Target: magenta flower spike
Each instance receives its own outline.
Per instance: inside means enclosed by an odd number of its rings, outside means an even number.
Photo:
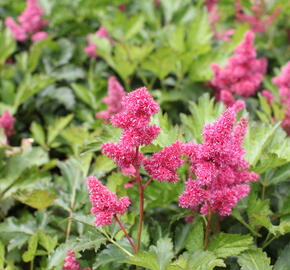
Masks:
[[[109,225],[112,223],[114,215],[118,214],[123,215],[126,211],[130,204],[130,201],[128,197],[122,197],[118,199],[115,193],[110,192],[96,177],[89,177],[88,180],[87,185],[90,192],[90,201],[92,205],[91,213],[95,215],[95,220],[96,226],[102,226]]]
[[[217,101],[222,101],[228,107],[234,104],[235,100],[233,95],[235,94],[239,96],[247,98],[253,95],[258,89],[261,83],[267,67],[267,62],[266,58],[256,59],[256,50],[254,46],[254,32],[248,30],[244,39],[237,47],[234,52],[234,56],[228,59],[226,66],[223,69],[216,64],[211,65],[214,72],[214,77],[210,84],[214,91]]]
[[[103,102],[108,105],[107,111],[103,111],[96,114],[96,118],[99,118],[105,120],[105,122],[109,122],[112,116],[122,111],[122,106],[121,102],[123,98],[126,94],[123,87],[122,86],[114,76],[111,76],[108,80],[108,96],[104,98],[103,97]]]
[[[247,183],[258,180],[259,175],[253,172],[248,172],[249,165],[244,158],[245,151],[242,147],[243,139],[246,133],[247,123],[247,118],[241,118],[239,122],[235,123],[237,112],[244,108],[244,102],[238,101],[224,112],[218,121],[206,125],[203,131],[204,142],[199,145],[192,143],[185,144],[183,147],[183,153],[190,158],[192,173],[196,176],[195,180],[190,179],[187,181],[185,191],[179,198],[179,206],[194,209],[199,208],[202,214],[207,214],[210,206],[212,212],[217,212],[222,216],[229,215],[236,204],[249,193],[250,189]]]

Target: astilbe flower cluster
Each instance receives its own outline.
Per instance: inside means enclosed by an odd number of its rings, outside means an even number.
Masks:
[[[65,270],[80,270],[80,264],[78,263],[74,253],[73,250],[70,249],[67,253],[66,256],[63,268]]]
[[[116,77],[112,76],[108,79],[108,96],[102,99],[103,102],[108,105],[107,111],[103,111],[96,114],[96,118],[104,119],[106,123],[108,123],[113,115],[117,114],[117,113],[121,112],[122,108],[121,100],[125,97],[126,94],[121,84],[117,81]]]
[[[0,118],[0,125],[3,129],[7,137],[13,135],[14,133],[14,126],[15,118],[12,116],[10,114],[8,110],[4,110]]]
[[[208,124],[204,127],[203,134],[204,142],[199,145],[191,142],[183,146],[183,153],[191,160],[191,172],[196,176],[196,180],[188,179],[184,193],[179,198],[179,206],[193,209],[198,209],[202,214],[206,214],[210,211],[217,212],[222,216],[229,215],[233,208],[241,198],[245,197],[249,193],[250,189],[247,183],[258,180],[259,175],[253,172],[248,172],[249,165],[244,159],[245,150],[242,148],[243,138],[246,134],[247,122],[247,118],[241,118],[239,122],[235,123],[237,112],[244,107],[244,102],[238,100],[234,105],[225,111],[218,121],[212,124]]]
[[[104,26],[100,26],[100,27],[96,33],[88,35],[88,39],[87,42],[88,42],[87,46],[84,50],[85,53],[91,58],[96,58],[100,55],[97,54],[97,45],[95,44],[91,41],[91,37],[94,35],[99,36],[97,37],[108,39],[112,44],[112,40],[107,31],[105,27]]]
[[[213,37],[217,40],[221,40],[225,42],[229,42],[231,40],[231,36],[235,33],[234,29],[220,30],[218,30],[216,26],[220,20],[220,15],[218,9],[218,5],[215,3],[219,1],[208,1],[204,4],[207,6],[209,19],[210,26],[213,33]]]
[[[22,13],[17,19],[18,23],[14,21],[14,19],[10,17],[6,18],[5,21],[6,26],[10,29],[12,33],[15,40],[23,42],[27,40],[30,36],[33,42],[40,40],[47,39],[47,33],[40,30],[48,24],[48,21],[42,18],[44,12],[41,8],[37,0],[27,0],[25,9]]]
[[[234,52],[234,56],[228,59],[226,66],[223,69],[216,64],[211,65],[214,72],[214,77],[210,84],[215,93],[216,100],[224,102],[225,106],[230,106],[234,104],[235,100],[234,94],[247,98],[254,94],[258,89],[260,85],[267,68],[267,60],[264,58],[256,59],[257,54],[254,45],[255,34],[251,31],[247,31],[244,39],[237,47]]]
[[[235,3],[235,8],[237,21],[241,23],[248,23],[252,31],[262,33],[266,31],[266,27],[270,25],[280,13],[281,11],[281,7],[277,7],[271,14],[265,17],[267,13],[264,0],[255,0],[251,9],[252,14],[247,14],[243,11],[240,0],[236,0]]]
[[[138,151],[138,148],[143,145],[149,145],[158,135],[160,131],[159,127],[155,125],[149,125],[151,116],[157,113],[159,109],[158,104],[153,99],[145,87],[142,87],[126,95],[121,102],[123,107],[122,111],[111,118],[111,121],[113,125],[122,129],[123,130],[119,142],[115,143],[106,143],[101,146],[103,154],[113,159],[120,168],[124,174],[134,175],[137,167],[139,167],[143,159],[143,154]]]
[[[123,215],[126,211],[130,204],[130,201],[128,197],[122,197],[118,199],[115,193],[113,193],[106,188],[96,177],[89,177],[87,182],[87,186],[89,190],[90,194],[90,201],[92,205],[91,212],[95,216],[95,220],[96,226],[103,226],[111,224],[114,216],[118,214]]]
[[[72,249],[69,249],[66,255],[63,267],[64,270],[93,270],[90,268],[80,268],[80,265],[77,260],[75,256],[75,254]]]
[[[145,158],[143,162],[146,172],[153,178],[161,182],[166,181],[174,183],[178,181],[179,179],[178,175],[176,170],[181,167],[183,162],[181,158],[182,143],[178,141],[173,144],[164,148],[163,150],[155,154],[151,157]]]
[[[273,82],[276,84],[279,89],[280,98],[282,103],[284,104],[286,109],[285,113],[285,117],[282,123],[282,126],[288,134],[289,136],[290,134],[290,61],[288,61],[286,65],[282,68],[280,75],[274,78],[273,77]]]

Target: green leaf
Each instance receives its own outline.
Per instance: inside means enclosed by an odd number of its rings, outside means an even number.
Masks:
[[[187,264],[191,267],[187,269],[196,270],[212,270],[216,267],[226,267],[222,259],[218,259],[214,254],[213,252],[209,251],[197,251],[193,253],[193,254],[190,258],[190,262]]]
[[[30,129],[30,130],[32,133],[33,137],[37,143],[38,143],[42,146],[45,146],[45,132],[41,125],[40,124],[36,122],[32,122]]]
[[[191,253],[200,250],[202,250],[204,246],[204,234],[203,221],[201,218],[197,218],[197,220],[195,220],[187,237],[185,240],[185,246],[187,250]]]
[[[131,39],[131,38],[142,30],[144,23],[144,17],[141,15],[137,15],[131,17],[125,21],[125,37],[124,35],[125,40],[127,40]]]
[[[215,121],[224,110],[225,108],[222,103],[215,104],[213,99],[210,98],[209,94],[204,94],[198,99],[197,103],[190,103],[189,109],[192,115],[188,116],[184,114],[181,114],[181,120],[187,131],[191,136],[188,136],[188,140],[195,140],[199,143],[203,142],[202,133],[205,124]]]
[[[121,250],[115,246],[111,244],[110,244],[106,246],[106,249],[102,250],[96,257],[96,261],[94,265],[93,264],[94,269],[99,269],[100,266],[107,266],[111,264],[111,263],[122,262],[127,262],[127,258],[131,259],[132,258],[136,256],[130,257],[129,257]],[[138,260],[138,257],[135,259],[137,260],[132,259],[132,264],[134,264],[135,260],[137,263],[141,260]],[[141,257],[142,256],[142,252],[140,252]],[[140,254],[136,255],[137,257],[139,255]],[[130,259],[129,262],[127,263],[130,263]]]
[[[285,246],[277,260],[275,264],[273,269],[276,270],[287,270],[289,269],[290,261],[290,255],[289,257],[290,251],[290,244],[286,245],[288,246]]]
[[[254,123],[252,122],[249,129],[244,142],[244,147],[246,150],[246,155],[245,157],[249,164],[253,166],[255,166],[259,160],[264,150],[274,136],[275,132],[278,128],[280,124],[280,123],[275,124],[274,126],[266,125],[267,124]]]
[[[5,248],[4,244],[0,241],[0,269],[4,269],[5,255]]]
[[[97,103],[96,98],[92,92],[93,91],[91,91],[82,85],[80,84],[74,83],[73,82],[72,87],[77,97],[81,99],[82,101],[88,105],[93,109],[96,110],[97,108]]]
[[[48,253],[52,252],[55,248],[57,244],[57,237],[56,235],[53,237],[50,236],[41,231],[39,231],[39,243]]]
[[[248,235],[231,234],[225,233],[220,233],[214,237],[210,243],[209,246],[208,250],[213,252],[217,257],[221,258],[225,258],[238,255],[242,252],[248,249],[253,242],[252,236]]]
[[[43,40],[33,43],[30,49],[28,60],[28,72],[31,73],[36,69],[40,59],[43,49],[47,46],[50,41],[51,40]]]
[[[100,172],[107,173],[116,168],[116,165],[113,160],[103,155],[101,155],[96,158],[95,167],[94,171],[96,172]]]
[[[35,75],[27,75],[18,88],[15,98],[14,105],[14,110],[16,111],[18,107],[26,101],[32,96],[38,92],[42,90],[49,85],[54,83],[55,81],[56,80],[52,77],[44,74],[39,74]]]
[[[48,190],[41,190],[37,189],[31,192],[25,192],[19,193],[15,196],[17,200],[18,200],[27,205],[28,205],[33,208],[40,210],[42,210],[53,204],[53,202],[56,198],[56,195]]]
[[[289,165],[288,163],[283,166],[277,169],[273,175],[273,176],[268,179],[267,180],[267,184],[272,185],[276,185],[283,182],[287,181],[290,177],[290,163]]]
[[[182,132],[180,128],[177,126],[173,126],[169,119],[167,114],[162,114],[162,112],[159,112],[158,114],[154,116],[152,123],[158,125],[160,128],[160,132],[158,136],[153,142],[152,144],[156,146],[164,147],[169,145],[173,143],[177,140],[183,140],[182,136]]]
[[[177,56],[173,49],[172,49],[168,47],[163,47],[165,48],[160,48],[150,55],[142,64],[142,68],[146,70],[150,71],[161,80],[163,80],[170,72],[174,70],[176,63]]]
[[[262,200],[258,199],[256,195],[254,194],[249,197],[247,212],[250,224],[252,227],[259,226],[263,226],[269,229],[271,225],[270,217],[269,217],[272,212],[271,211],[269,205],[270,201],[268,200]]]
[[[238,257],[238,262],[241,267],[241,270],[271,270],[273,266],[270,266],[270,258],[267,257],[266,253],[262,251],[263,250],[257,248],[253,248],[253,249],[246,251],[240,255]]]
[[[38,235],[38,233],[36,233],[29,238],[28,243],[28,250],[25,252],[24,253],[22,257],[24,262],[29,262],[33,260],[36,254],[37,247],[39,238]]]
[[[74,117],[73,114],[69,114],[69,115],[55,119],[53,124],[49,125],[48,130],[47,140],[47,144],[50,145],[61,132],[71,121],[73,118]]]
[[[211,47],[210,45],[210,41],[212,36],[212,31],[210,30],[210,26],[207,13],[204,8],[203,10],[197,10],[195,18],[192,21],[188,29],[188,32],[187,47],[194,51],[194,55],[203,54],[209,51]]]
[[[171,261],[174,255],[173,252],[173,245],[171,239],[167,238],[163,238],[158,240],[156,246],[151,246],[149,251],[156,255],[157,261],[159,265],[159,268],[157,269],[164,270],[165,270]]]
[[[10,30],[6,29],[5,31],[1,31],[0,34],[0,63],[1,65],[5,63],[5,62],[9,57],[9,56],[13,54],[13,53],[16,49],[16,42],[12,36],[12,32],[11,34]]]
[[[157,260],[156,255],[151,253],[141,251],[137,253],[139,254],[133,255],[135,256],[130,257],[125,261],[124,262],[132,265],[141,266],[147,269],[155,270],[159,270],[160,268],[159,264]]]

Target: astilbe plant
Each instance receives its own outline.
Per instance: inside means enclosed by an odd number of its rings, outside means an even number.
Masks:
[[[282,69],[280,75],[274,78],[273,77],[273,82],[276,84],[279,89],[280,98],[281,102],[285,105],[286,110],[284,119],[282,123],[282,126],[288,134],[289,136],[290,134],[290,60]]]
[[[14,21],[14,19],[10,17],[6,18],[5,21],[6,26],[10,29],[12,33],[15,40],[22,42],[28,40],[30,36],[33,42],[40,40],[47,39],[47,33],[40,30],[48,24],[47,20],[42,18],[44,14],[44,12],[41,8],[37,0],[27,0],[25,9],[17,19],[18,23]]]
[[[244,39],[237,47],[234,52],[234,56],[228,59],[226,66],[223,69],[216,64],[211,65],[214,72],[214,77],[210,83],[210,84],[214,91],[216,99],[222,101],[227,106],[233,105],[235,101],[234,94],[246,98],[247,98],[253,95],[258,89],[261,83],[267,67],[267,60],[264,58],[256,59],[257,54],[254,45],[255,34],[251,31],[247,31]]]
[[[109,225],[116,221],[121,228],[135,253],[140,250],[140,245],[144,213],[145,190],[153,179],[164,182],[176,183],[179,179],[178,170],[184,162],[182,154],[190,161],[189,178],[186,183],[184,192],[179,196],[179,205],[199,212],[208,216],[205,240],[205,249],[207,247],[210,231],[211,217],[214,212],[222,216],[228,216],[239,200],[245,197],[250,191],[249,183],[257,180],[259,176],[253,172],[248,172],[249,165],[244,159],[245,151],[242,146],[247,127],[247,119],[243,117],[236,123],[236,117],[238,112],[243,109],[245,105],[243,101],[238,101],[224,112],[220,119],[214,123],[205,125],[203,133],[204,141],[201,145],[190,142],[186,144],[177,141],[149,157],[140,152],[140,147],[151,144],[158,135],[160,130],[158,126],[150,124],[151,117],[158,112],[159,106],[153,99],[145,87],[143,87],[125,95],[122,100],[122,110],[111,118],[111,123],[123,130],[119,142],[112,142],[106,143],[101,146],[103,154],[113,159],[120,168],[123,173],[131,176],[130,184],[136,184],[139,195],[139,216],[137,236],[135,242],[130,236],[118,216],[125,214],[131,203],[128,197],[119,198],[105,186],[94,176],[88,178],[87,183],[91,205],[91,212],[95,217],[95,225],[99,227]],[[65,264],[79,267],[73,252],[69,251]],[[148,175],[145,182],[140,172],[142,165]],[[128,255],[133,255],[126,250],[123,250]],[[79,269],[77,268],[64,268],[68,269]]]

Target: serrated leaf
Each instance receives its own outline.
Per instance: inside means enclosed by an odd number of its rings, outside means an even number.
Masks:
[[[261,200],[256,197],[256,195],[251,195],[249,199],[247,211],[248,216],[250,224],[252,227],[259,226],[263,226],[270,229],[271,223],[269,215],[272,213],[269,206],[269,200]]]
[[[57,236],[52,237],[48,235],[41,231],[40,230],[38,234],[39,236],[39,244],[49,253],[53,251],[57,244]]]
[[[248,249],[253,242],[252,236],[248,235],[231,234],[225,233],[219,233],[218,235],[213,238],[209,245],[208,250],[213,252],[217,257],[221,258],[225,258],[238,255],[242,252]]]
[[[252,123],[245,138],[244,143],[244,147],[246,150],[246,155],[245,157],[249,164],[253,166],[255,166],[259,160],[264,150],[270,141],[273,137],[275,132],[278,128],[280,124],[281,123],[277,123],[277,124],[273,126],[264,124]]]
[[[226,267],[226,266],[223,260],[216,257],[213,252],[209,251],[197,251],[193,253],[194,254],[190,257],[190,261],[188,264],[190,268],[188,269],[193,270],[212,270],[216,267],[218,266],[221,267]]]
[[[204,246],[204,233],[203,222],[201,218],[197,218],[199,219],[195,220],[187,237],[185,241],[185,245],[186,249],[190,252],[194,252],[200,250],[202,250]]]
[[[267,257],[266,253],[261,250],[261,249],[256,248],[246,251],[238,256],[238,262],[241,267],[241,270],[271,270],[273,266],[270,266],[270,258]]]
[[[96,257],[96,263],[92,266],[96,269],[103,265],[106,266],[111,264],[109,263],[123,262],[127,262],[127,258],[131,258],[133,257],[128,257],[124,252],[115,246],[111,244],[110,244],[106,246],[107,248],[101,251]],[[136,261],[138,264],[138,260],[136,257]],[[131,261],[134,262],[134,261],[135,260]]]
[[[285,246],[277,260],[275,264],[273,269],[276,270],[287,270],[289,269],[290,261],[290,255],[289,257],[290,251],[290,244],[286,245],[288,246]]]
[[[157,261],[159,265],[159,268],[157,269],[164,270],[165,270],[171,261],[174,255],[173,252],[173,245],[171,239],[167,238],[162,238],[158,240],[156,246],[151,246],[149,251],[156,255]]]
[[[125,261],[124,262],[132,265],[141,266],[147,269],[155,270],[159,270],[160,268],[159,264],[157,260],[156,255],[148,252],[139,251],[138,254],[134,255],[135,256],[130,257]]]

